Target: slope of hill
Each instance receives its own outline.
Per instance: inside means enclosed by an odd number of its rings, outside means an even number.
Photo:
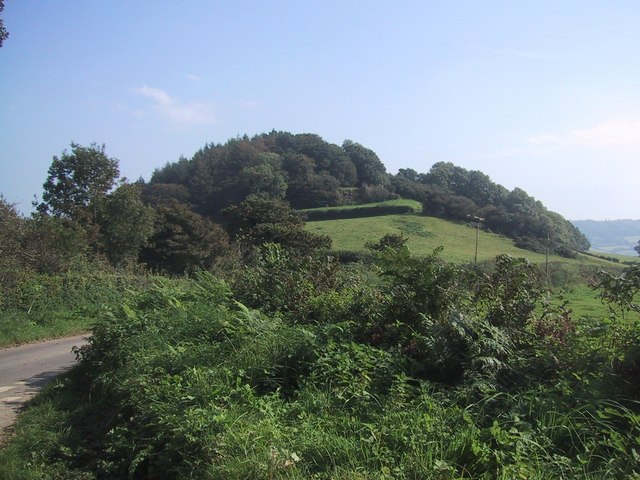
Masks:
[[[634,249],[640,239],[640,220],[607,220],[603,221],[589,220],[575,220],[571,222],[583,232],[590,242],[592,251],[636,257],[638,254]]]
[[[468,223],[448,221],[434,217],[429,217],[415,214],[370,217],[306,222],[306,228],[313,233],[327,235],[333,239],[333,249],[358,252],[364,250],[366,242],[375,242],[388,233],[400,233],[408,237],[408,246],[415,255],[427,255],[440,246],[444,247],[442,255],[445,260],[456,262],[474,262],[477,232],[478,236],[478,262],[491,260],[500,254],[509,254],[513,256],[526,258],[535,263],[542,263],[546,261],[544,253],[538,253],[515,246],[514,241],[506,237],[474,228]],[[578,265],[609,266],[616,264],[600,258],[578,255],[576,259],[570,259],[550,254],[548,262]]]

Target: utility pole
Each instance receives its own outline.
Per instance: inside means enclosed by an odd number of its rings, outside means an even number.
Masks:
[[[551,235],[547,234],[547,239],[545,253],[545,273],[547,281],[549,280],[549,250],[550,236]]]
[[[485,219],[474,215],[473,219],[475,220],[476,232],[475,245],[474,264],[478,265],[477,264],[478,255],[479,237],[479,229],[482,221]]]

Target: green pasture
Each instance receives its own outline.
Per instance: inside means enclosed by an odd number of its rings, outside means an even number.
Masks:
[[[405,214],[371,217],[307,222],[306,228],[313,233],[327,235],[333,239],[333,249],[337,250],[358,252],[364,250],[366,242],[375,242],[388,233],[404,234],[408,239],[408,245],[414,255],[427,255],[440,246],[445,247],[442,256],[445,260],[455,262],[474,262],[477,236],[478,236],[478,262],[493,260],[498,254],[507,254],[518,257],[524,257],[535,263],[544,264],[546,260],[545,255],[516,247],[511,239],[481,230],[477,232],[470,224],[453,222],[433,217],[428,217],[415,214]],[[616,263],[595,256],[579,255],[577,259],[568,259],[554,255],[549,255],[549,264],[564,264],[578,267],[583,265],[604,268],[616,267]]]
[[[636,263],[640,262],[640,257],[636,256],[632,256],[614,253],[605,252],[597,251],[590,250],[587,254],[604,259],[611,259],[616,260],[621,263]]]
[[[557,292],[562,299],[566,300],[571,312],[572,317],[576,319],[584,319],[596,322],[608,322],[612,312],[607,304],[603,302],[599,296],[599,291],[584,283],[575,283]],[[625,312],[623,316],[619,311],[616,311],[615,319],[620,322],[640,324],[640,316],[637,312],[631,311]]]

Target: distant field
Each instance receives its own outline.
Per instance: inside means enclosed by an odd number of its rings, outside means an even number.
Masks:
[[[638,257],[634,249],[640,239],[640,220],[626,219],[621,220],[605,220],[601,221],[593,220],[578,220],[571,222],[575,225],[585,234],[591,243],[593,252],[603,252],[609,254],[618,254],[623,256]]]
[[[608,245],[603,245],[597,246],[592,248],[591,252],[598,254],[602,254],[614,256],[618,257],[624,261],[637,258],[637,253],[633,250],[632,246],[637,244],[637,240],[631,244],[631,240],[628,244]]]
[[[640,257],[636,256],[632,256],[621,254],[613,253],[602,251],[598,251],[590,250],[589,254],[605,259],[610,258],[615,259],[621,262],[630,263],[628,262],[636,263],[640,263]]]
[[[307,222],[307,228],[310,232],[331,236],[334,250],[363,251],[367,242],[375,242],[388,233],[402,233],[408,237],[408,246],[415,255],[427,255],[440,246],[444,246],[443,259],[454,262],[473,262],[475,252],[476,230],[467,224],[448,221],[433,217],[412,214]],[[516,247],[511,239],[480,230],[478,242],[478,262],[490,260],[503,253],[526,258],[535,263],[545,263],[545,255],[522,249]],[[609,267],[617,264],[605,260],[580,254],[578,259],[572,260],[557,256],[551,255],[548,262],[578,265],[589,265]]]

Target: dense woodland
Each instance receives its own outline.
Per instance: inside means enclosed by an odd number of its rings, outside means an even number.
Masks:
[[[14,438],[0,451],[0,470],[6,478],[275,479],[640,478],[640,392],[637,381],[640,370],[640,267],[601,262],[613,269],[597,271],[594,264],[566,279],[589,273],[590,287],[582,285],[601,312],[576,315],[568,299],[569,279],[556,291],[543,268],[524,259],[502,254],[489,263],[460,264],[443,261],[440,247],[427,256],[413,256],[403,235],[392,232],[367,244],[366,253],[344,261],[331,250],[331,238],[306,231],[303,208],[364,203],[401,196],[420,200],[424,214],[466,223],[477,222],[530,248],[572,255],[589,245],[575,227],[519,189],[509,192],[481,173],[438,162],[424,175],[407,169],[390,176],[374,152],[351,141],[332,146],[316,136],[275,132],[204,147],[192,157],[156,170],[149,182],[120,179],[118,162],[107,155],[104,145],[74,145],[52,161],[35,214],[25,219],[7,202],[0,199],[0,338],[16,338],[24,332],[47,337],[54,328],[92,329],[88,345],[77,352],[81,364],[42,394],[19,420]],[[331,213],[338,217],[381,214],[377,206]]]

